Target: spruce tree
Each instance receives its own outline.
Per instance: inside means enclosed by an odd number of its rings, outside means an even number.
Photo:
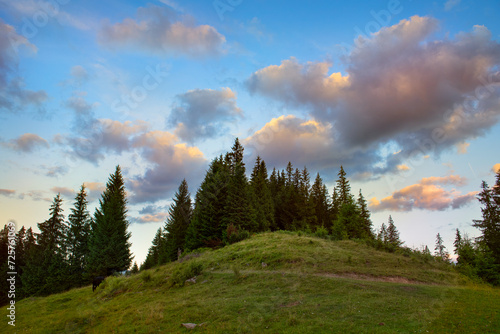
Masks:
[[[399,232],[396,227],[392,218],[392,216],[389,216],[387,231],[387,245],[393,250],[401,246],[403,243],[400,239]]]
[[[251,174],[250,185],[253,205],[257,227],[257,231],[266,231],[270,229],[273,230],[276,228],[274,222],[274,205],[268,178],[266,163],[258,156]]]
[[[132,256],[130,250],[131,245],[129,241],[131,234],[128,230],[129,223],[127,220],[127,201],[123,177],[121,171],[120,166],[117,166],[114,174],[111,174],[106,185],[106,188],[102,195],[95,213],[92,225],[92,233],[90,247],[90,253],[87,273],[94,276],[102,276],[109,275],[116,271],[123,271],[129,268],[132,260]]]
[[[160,254],[163,242],[163,232],[161,226],[157,231],[150,247],[148,251],[148,253],[144,262],[142,266],[141,265],[141,270],[148,269],[149,269],[160,264]]]
[[[193,250],[200,247],[216,247],[220,246],[222,242],[224,229],[227,228],[222,222],[225,216],[225,207],[226,205],[230,180],[229,157],[223,158],[222,156],[213,160],[207,172],[205,177],[196,194],[194,207],[191,222],[186,232],[185,247],[189,250]]]
[[[85,281],[83,274],[86,267],[89,255],[89,246],[91,230],[91,218],[87,208],[88,204],[87,199],[87,195],[84,184],[82,185],[79,192],[75,197],[74,208],[71,209],[71,213],[68,217],[68,225],[69,225],[67,238],[68,244],[69,263],[72,275],[72,281],[77,285],[82,285]]]
[[[436,237],[435,256],[439,258],[444,261],[447,261],[448,259],[448,255],[450,255],[446,252],[446,248],[443,244],[443,240],[439,232]]]
[[[323,227],[330,231],[331,225],[329,209],[329,202],[328,191],[321,178],[318,173],[312,186],[310,195],[311,201],[313,205],[316,217],[317,227]]]
[[[46,295],[63,291],[71,287],[71,283],[69,276],[69,266],[66,260],[67,256],[66,238],[67,228],[64,219],[61,196],[58,194],[51,205],[50,210],[50,218],[43,222],[38,224],[40,232],[37,237],[37,246],[27,259],[27,263],[21,278],[24,292],[28,295]]]
[[[482,220],[474,220],[473,226],[480,229],[482,234],[478,239],[481,246],[487,252],[491,252],[496,264],[500,265],[500,170],[496,175],[496,184],[491,189],[485,181],[482,182],[481,187],[482,189],[478,196],[479,201],[482,205],[481,211],[482,211]]]
[[[359,195],[357,202],[357,205],[359,213],[361,226],[360,227],[361,236],[362,238],[373,239],[374,237],[372,230],[372,223],[370,217],[370,212],[369,212],[367,203],[365,199],[362,194],[361,190],[360,188]]]
[[[164,226],[165,233],[164,237],[165,241],[164,254],[160,254],[159,260],[161,264],[171,261],[177,260],[178,250],[185,251],[186,233],[192,218],[193,209],[192,208],[191,199],[186,180],[184,179],[181,183],[177,191],[173,200],[174,201],[169,210],[169,216]]]
[[[240,143],[237,137],[229,155],[231,176],[228,188],[227,200],[225,210],[225,215],[223,220],[224,228],[227,228],[231,223],[238,230],[245,230],[251,232],[257,231],[257,225],[255,219],[255,215],[252,207],[250,190],[248,186],[248,181],[245,172],[245,165],[243,161],[243,154],[244,148]]]

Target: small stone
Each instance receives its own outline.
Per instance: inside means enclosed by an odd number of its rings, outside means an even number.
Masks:
[[[381,322],[377,325],[381,326],[385,326],[385,323]]]

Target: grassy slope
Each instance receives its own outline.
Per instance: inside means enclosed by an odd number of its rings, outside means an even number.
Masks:
[[[94,293],[87,287],[44,298],[30,298],[17,303],[17,333],[29,332],[44,333],[152,333],[156,332],[243,333],[405,333],[423,332],[438,333],[493,333],[500,328],[500,290],[471,284],[448,266],[378,251],[351,241],[335,242],[288,233],[279,232],[259,234],[250,239],[216,251],[210,251],[182,263],[174,263],[129,277],[110,278]],[[197,284],[169,287],[171,280],[199,265],[203,266],[203,273],[197,277]],[[188,322],[206,324],[193,330],[184,329],[180,324]],[[6,324],[5,320],[0,326],[0,333]]]

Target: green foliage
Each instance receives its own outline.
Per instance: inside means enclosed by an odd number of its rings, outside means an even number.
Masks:
[[[169,210],[169,216],[164,228],[165,234],[158,238],[156,246],[159,248],[159,254],[155,264],[163,264],[167,262],[177,260],[178,252],[185,250],[186,234],[192,218],[193,209],[192,208],[191,199],[186,180],[184,179],[181,183],[177,191],[173,200],[174,201]]]
[[[203,273],[203,265],[201,262],[189,261],[183,263],[177,264],[167,282],[167,286],[172,287],[176,287],[174,286],[180,287],[184,286],[186,280],[190,279]]]
[[[127,210],[126,206],[127,202],[123,176],[122,177],[120,166],[117,166],[114,174],[111,174],[107,184],[99,202],[99,208],[96,209],[92,226],[92,236],[90,240],[90,253],[87,271],[91,276],[107,275],[111,272],[129,269],[132,259],[129,239],[131,234],[127,231],[129,224],[126,216]]]
[[[328,231],[325,227],[321,226],[317,228],[314,234],[316,236],[320,238],[327,238],[328,236]]]

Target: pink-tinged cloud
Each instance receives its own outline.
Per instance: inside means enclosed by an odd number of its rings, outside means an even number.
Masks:
[[[0,195],[9,197],[10,196],[14,195],[16,192],[15,190],[7,189],[0,189]]]
[[[294,58],[283,60],[281,64],[268,66],[253,73],[245,83],[249,91],[277,101],[287,106],[308,110],[316,121],[332,125],[332,133],[342,150],[323,154],[344,155],[355,148],[367,148],[378,149],[383,145],[391,143],[401,149],[401,153],[388,159],[401,161],[393,165],[394,169],[406,159],[415,155],[427,155],[440,152],[480,136],[497,123],[500,117],[500,44],[492,38],[490,31],[485,26],[474,26],[471,32],[457,34],[454,38],[438,40],[432,38],[439,25],[437,20],[429,17],[414,16],[390,27],[386,27],[369,37],[359,36],[351,53],[346,56],[345,61],[348,67],[346,73],[330,73],[331,64],[327,62],[313,62],[301,63]],[[467,148],[462,144],[462,152]]]
[[[163,222],[167,220],[168,214],[167,212],[160,212],[158,213],[150,214],[146,214],[142,215],[139,217],[132,218],[132,221],[139,224],[152,223]]]
[[[224,36],[219,33],[214,27],[207,25],[193,25],[192,19],[188,19],[184,16],[180,18],[174,10],[164,7],[150,5],[147,7],[142,7],[137,10],[137,19],[130,18],[126,18],[120,23],[112,24],[106,21],[98,33],[98,41],[102,46],[113,49],[125,48],[163,54],[168,53],[181,54],[185,54],[196,57],[201,57],[209,55],[215,55],[223,53],[222,48],[226,41]]]
[[[374,166],[381,161],[381,156],[376,153],[376,147],[354,148],[345,147],[335,139],[339,137],[331,123],[301,118],[291,115],[274,118],[253,134],[243,140],[244,146],[251,152],[254,158],[258,155],[265,160],[268,166],[285,166],[288,161],[298,166],[307,166],[319,171],[327,178],[335,176],[341,164],[347,169],[350,176],[369,178],[376,174],[396,168],[397,160],[393,158],[389,158],[383,167]]]
[[[187,145],[179,142],[179,139],[175,135],[165,131],[152,131],[143,134],[134,139],[133,146],[142,150],[141,156],[153,165],[142,175],[134,177],[129,180],[128,186],[133,193],[130,203],[135,203],[154,202],[160,200],[168,200],[171,193],[177,189],[182,179],[193,180],[198,181],[202,174],[207,162],[202,153],[197,147]]]
[[[12,140],[4,145],[5,145],[16,151],[21,152],[32,152],[39,148],[48,148],[50,145],[46,140],[39,136],[35,134],[30,133],[26,133],[17,138]]]
[[[430,177],[421,179],[419,183],[408,186],[394,192],[392,195],[380,200],[373,198],[370,201],[369,209],[375,212],[387,210],[392,211],[403,211],[408,212],[414,209],[420,209],[434,211],[441,211],[449,209],[457,209],[475,200],[477,191],[467,193],[463,195],[454,189],[449,191],[443,188],[438,184],[451,184],[460,186],[465,184],[466,179],[455,175],[445,177]]]
[[[87,199],[89,203],[99,199],[100,198],[102,193],[104,192],[106,187],[104,183],[100,182],[84,182],[84,185],[86,189],[87,195]]]

